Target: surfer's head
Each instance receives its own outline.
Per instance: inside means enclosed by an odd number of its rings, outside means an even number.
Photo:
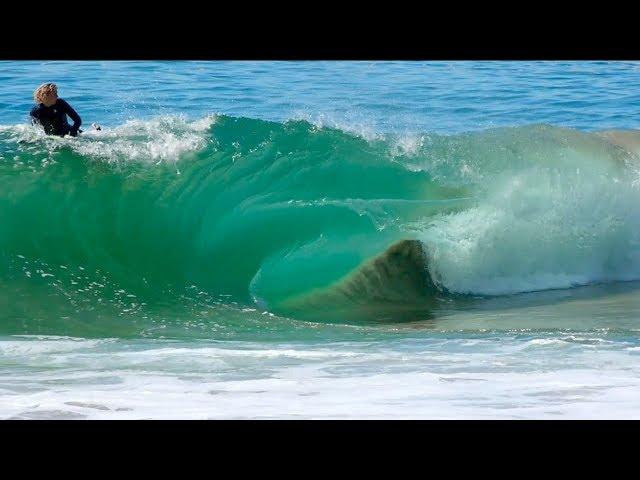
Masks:
[[[58,98],[57,88],[56,84],[52,83],[44,83],[37,88],[34,92],[34,99],[36,103],[41,103],[48,107],[54,105]]]

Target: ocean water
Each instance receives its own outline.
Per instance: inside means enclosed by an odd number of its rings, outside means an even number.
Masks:
[[[639,62],[0,62],[0,419],[413,418],[640,418],[640,151]],[[34,88],[45,80],[58,83],[60,93],[82,116],[85,132],[78,138],[49,138],[27,123]]]

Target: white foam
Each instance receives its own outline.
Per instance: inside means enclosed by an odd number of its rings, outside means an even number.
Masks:
[[[493,175],[485,185],[486,191],[478,200],[475,208],[426,220],[413,226],[429,253],[429,267],[434,281],[446,289],[459,293],[497,295],[551,289],[565,288],[599,282],[636,280],[640,278],[640,211],[640,189],[633,186],[629,180],[621,180],[622,174],[599,166],[591,170],[586,162],[582,169],[536,167]]]
[[[37,336],[24,336],[25,340],[9,341],[11,340],[0,341],[0,356],[27,356],[60,353],[66,353],[91,349],[104,344],[109,343],[113,340],[108,339],[92,340],[72,338],[73,337]],[[14,338],[19,338],[22,336],[17,336]]]
[[[78,138],[46,136],[41,129],[30,125],[22,125],[0,126],[0,132],[8,132],[16,142],[36,143],[52,151],[65,146],[82,155],[111,162],[126,161],[133,161],[150,163],[167,162],[174,162],[186,153],[198,151],[206,146],[208,140],[207,133],[216,120],[216,116],[208,116],[192,121],[181,115],[167,115],[144,120],[131,120],[112,128],[104,127],[100,132],[84,126],[84,131]]]
[[[538,338],[514,335],[494,336],[490,338],[457,338],[450,336],[435,338],[418,338],[407,341],[271,345],[237,342],[192,343],[118,340],[99,351],[92,349],[34,356],[20,371],[0,367],[3,380],[0,386],[0,417],[123,419],[156,418],[179,419],[232,418],[640,418],[637,397],[640,387],[640,356],[630,353],[628,344],[592,342],[588,345],[568,342],[564,336],[548,335]],[[0,349],[1,364],[8,365],[23,358],[25,351]],[[47,343],[51,340],[20,339],[15,337],[2,339],[1,343]],[[583,334],[581,339],[598,339],[600,334]]]
[[[194,152],[203,148],[207,142],[207,138],[205,134],[215,121],[215,117],[211,116],[191,122],[180,116],[164,116],[148,120],[131,120],[115,128],[102,131],[88,131],[82,140],[88,140],[73,144],[73,149],[79,153],[112,161],[122,159],[147,162],[174,161],[187,152]]]

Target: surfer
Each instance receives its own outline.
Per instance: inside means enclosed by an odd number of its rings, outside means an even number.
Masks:
[[[51,135],[62,136],[69,135],[75,137],[81,131],[80,128],[82,122],[80,117],[77,113],[65,100],[58,98],[57,87],[55,83],[44,83],[34,91],[34,99],[37,105],[32,108],[30,115],[33,124],[38,124],[42,126],[46,134]],[[68,115],[74,121],[71,127],[66,119]]]

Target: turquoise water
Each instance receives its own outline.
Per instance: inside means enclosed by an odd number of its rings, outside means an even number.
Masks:
[[[640,243],[638,223],[640,135],[635,134],[640,104],[634,85],[640,64],[632,62],[0,62],[0,357],[0,417],[13,418],[637,418]],[[60,94],[78,110],[87,129],[79,139],[47,138],[25,122],[34,87],[45,81],[58,82]],[[100,133],[89,129],[92,121],[104,126]]]

